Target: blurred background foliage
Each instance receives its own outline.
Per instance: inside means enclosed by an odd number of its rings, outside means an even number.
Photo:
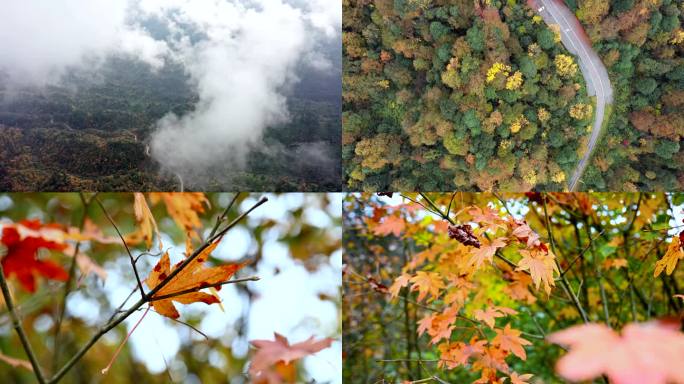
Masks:
[[[220,293],[224,309],[203,304],[179,305],[180,320],[204,332],[207,338],[187,326],[150,312],[133,334],[107,375],[100,374],[120,343],[140,316],[135,314],[104,336],[64,378],[63,383],[181,383],[244,383],[250,381],[246,373],[253,350],[248,341],[255,339],[273,339],[273,332],[281,333],[294,342],[313,336],[340,339],[341,195],[291,193],[287,194],[266,194],[269,200],[228,232],[210,259],[211,264],[252,260],[235,277],[260,276],[260,281],[224,286]],[[37,291],[31,294],[22,289],[14,277],[8,281],[25,328],[46,374],[50,376],[76,352],[111,315],[136,285],[129,259],[120,241],[109,244],[93,241],[81,243],[81,251],[107,272],[106,278],[76,269],[76,285],[69,295],[56,355],[54,341],[55,324],[64,293],[64,283],[40,278]],[[0,226],[30,218],[78,228],[84,213],[84,204],[78,193],[0,194]],[[336,341],[333,346],[299,363],[299,381],[341,382],[340,342]],[[164,248],[169,250],[172,262],[179,261],[185,250],[185,232],[174,222],[164,203],[153,204],[147,199],[159,227]],[[136,231],[133,193],[96,195],[124,235]],[[204,240],[235,194],[206,194],[209,203],[199,215],[202,225],[196,232]],[[0,305],[0,353],[20,359],[26,359],[3,301]],[[36,379],[30,371],[0,362],[0,382],[31,383]],[[108,236],[117,239],[115,230],[98,205],[93,202],[87,209],[87,219]],[[142,243],[131,247],[134,256],[141,255],[138,267],[143,280],[157,261],[159,254],[145,254],[146,246]],[[228,214],[228,223],[253,205],[261,195],[242,193]],[[41,255],[69,270],[71,256],[53,252]],[[93,194],[83,194],[87,201]],[[135,294],[129,305],[139,298]]]

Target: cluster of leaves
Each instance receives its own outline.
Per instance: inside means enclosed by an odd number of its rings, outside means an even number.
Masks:
[[[442,190],[446,189],[526,191],[535,188],[561,190],[584,148],[587,127],[592,121],[592,111],[582,106],[591,105],[582,76],[573,57],[561,46],[558,32],[548,28],[539,16],[522,1],[476,1],[462,0],[447,2],[345,0],[343,24],[344,67],[343,86],[343,157],[347,187],[358,190]]]
[[[352,194],[345,200],[345,279],[344,283],[345,379],[351,382],[385,381],[503,383],[550,382],[558,381],[558,376],[570,380],[587,380],[605,375],[615,383],[653,383],[682,382],[684,371],[675,361],[684,354],[684,336],[680,330],[684,307],[681,283],[684,269],[676,267],[684,256],[682,224],[672,220],[684,204],[684,195],[640,194],[529,193],[504,195],[460,192],[451,194],[402,194],[402,200],[388,200],[365,194]],[[554,343],[569,346],[569,353],[558,360],[562,352]]]
[[[115,362],[116,375],[131,374],[148,382],[166,381],[165,376],[148,373],[132,359],[127,367],[122,365],[118,353],[131,354],[122,348],[129,336],[150,311],[170,319],[207,339],[207,347],[220,354],[229,362],[224,371],[218,367],[202,367],[202,358],[195,363],[191,357],[194,345],[184,346],[189,354],[183,362],[206,382],[222,381],[226,374],[243,375],[254,383],[273,384],[300,380],[297,360],[330,346],[332,339],[309,340],[291,345],[284,336],[276,334],[275,341],[257,340],[252,344],[257,350],[249,360],[233,356],[231,351],[213,343],[197,326],[200,319],[181,316],[176,306],[195,303],[218,304],[224,309],[217,291],[225,284],[259,280],[256,276],[232,279],[238,271],[249,268],[250,261],[227,263],[212,255],[226,232],[243,223],[245,217],[254,209],[265,203],[268,199],[253,200],[246,194],[235,194],[231,200],[226,196],[197,193],[129,194],[11,194],[3,197],[4,203],[11,202],[3,215],[0,245],[2,295],[0,319],[1,324],[12,323],[14,329],[0,332],[0,359],[15,368],[0,365],[0,374],[15,383],[29,382],[32,374],[41,383],[56,383],[63,379],[75,380],[78,375],[95,376],[111,357],[102,374],[106,373]],[[295,220],[292,225],[299,234],[288,239],[294,255],[304,259],[313,254],[328,254],[339,247],[339,239],[330,238],[327,233]],[[123,303],[110,303],[99,284],[107,279],[107,270],[121,261],[121,256],[131,260],[127,272],[134,290]],[[93,332],[93,322],[71,316],[67,304],[76,294],[102,305],[96,312],[113,312],[110,317],[101,319],[102,325]],[[145,311],[115,352],[97,342],[103,336],[140,309]],[[185,256],[172,267],[169,246],[161,241],[170,237],[174,243],[186,243]],[[250,224],[259,239],[263,230],[276,224],[269,218]],[[240,215],[235,208],[250,201],[255,204]],[[124,308],[131,297],[139,292],[140,299]],[[246,286],[240,286],[248,299],[253,295]],[[261,257],[262,241],[258,240],[257,259]],[[20,352],[23,348],[28,359],[24,360]],[[48,328],[36,325],[48,321]],[[12,338],[15,328],[20,339]],[[79,373],[72,372],[78,363]],[[43,219],[26,219],[37,215]],[[153,269],[149,259],[155,260]],[[49,348],[35,348],[47,344]],[[319,203],[327,204],[324,197]]]
[[[614,90],[614,102],[613,109],[606,126],[607,132],[596,152],[592,163],[585,173],[583,180],[589,188],[597,190],[641,191],[666,190],[681,190],[684,186],[684,149],[681,144],[684,132],[684,4],[679,0],[579,0],[568,2],[577,14],[608,70]]]

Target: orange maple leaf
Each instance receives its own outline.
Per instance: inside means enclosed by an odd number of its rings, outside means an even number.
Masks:
[[[587,324],[575,326],[549,335],[548,338],[551,342],[568,346],[570,351],[557,362],[556,369],[561,376],[571,381],[585,381],[605,374],[613,384],[638,384],[642,383],[659,384],[684,382],[684,366],[681,361],[684,354],[684,334],[678,330],[676,326],[664,325],[658,322],[631,323],[624,327],[621,335],[603,324]]]
[[[137,230],[125,236],[126,243],[131,244],[136,244],[144,242],[147,248],[150,249],[152,245],[153,236],[156,235],[159,242],[159,249],[162,249],[161,239],[156,221],[153,216],[143,194],[138,192],[134,194],[134,210],[137,224],[138,224]]]
[[[392,298],[396,298],[403,287],[407,286],[411,278],[412,277],[408,274],[404,273],[395,279],[395,280],[389,289]]]
[[[680,237],[674,236],[665,254],[661,259],[656,262],[655,266],[654,277],[660,276],[664,269],[667,275],[671,275],[676,267],[679,260],[684,258],[684,251],[680,242]]]
[[[509,351],[523,360],[526,360],[526,354],[523,345],[531,345],[531,342],[520,337],[521,331],[511,328],[509,323],[502,329],[495,329],[496,335],[492,341],[492,345],[499,346],[502,350]]]
[[[385,218],[385,220],[373,228],[373,233],[380,236],[386,236],[390,234],[394,234],[394,236],[399,236],[405,227],[405,221],[401,218],[397,216],[393,215]]]
[[[157,204],[159,201],[163,201],[166,207],[168,213],[178,226],[182,228],[188,237],[200,238],[194,230],[201,227],[202,225],[198,214],[205,212],[205,205],[209,205],[209,201],[203,193],[196,192],[192,193],[185,192],[185,193],[170,192],[158,193],[150,193],[150,199],[153,204]]]
[[[419,271],[410,280],[412,284],[411,291],[419,290],[419,294],[417,300],[421,301],[429,294],[434,299],[438,298],[441,290],[445,288],[443,280],[439,273]]]
[[[250,343],[257,348],[257,352],[252,359],[249,370],[250,374],[256,376],[260,374],[279,363],[289,364],[306,356],[311,355],[324,349],[330,347],[333,340],[332,338],[326,338],[315,342],[313,336],[302,342],[290,345],[287,338],[277,333],[274,333],[275,341],[267,340],[252,340]]]
[[[207,304],[219,303],[221,299],[214,295],[198,291],[210,285],[226,281],[232,277],[237,271],[247,264],[230,264],[213,267],[203,267],[209,255],[217,246],[219,242],[214,242],[203,250],[195,259],[186,266],[167,284],[154,294],[152,298],[164,296],[193,289],[197,291],[178,295],[170,298],[150,301],[151,304],[158,313],[174,319],[178,318],[179,314],[173,304],[173,300],[183,304],[190,304],[196,302],[203,302]],[[172,271],[180,265],[182,261],[171,268],[168,252],[164,254],[151,272],[145,282],[151,290],[168,277]],[[221,288],[217,285],[216,290]]]
[[[518,313],[518,312],[512,309],[506,307],[496,306],[488,306],[485,310],[477,309],[473,312],[473,316],[478,320],[485,322],[490,328],[494,328],[496,318],[504,317],[508,314],[509,315],[514,315]]]
[[[493,257],[498,249],[506,246],[506,238],[497,238],[491,241],[491,242],[484,237],[481,242],[480,248],[471,248],[470,253],[471,256],[468,263],[474,267],[475,269],[479,269],[482,264],[486,261],[491,263],[493,261]]]
[[[543,282],[545,293],[550,294],[552,287],[555,286],[554,273],[559,274],[559,271],[555,262],[555,255],[549,250],[546,252],[539,248],[535,248],[530,251],[528,250],[520,250],[520,253],[523,257],[518,263],[516,270],[519,271],[529,271],[536,288],[537,290]]]
[[[498,212],[487,206],[483,208],[477,207],[473,207],[468,210],[468,214],[470,214],[472,218],[472,221],[478,223],[485,231],[489,231],[495,233],[499,228],[506,229],[506,225],[504,220],[499,216]]]
[[[528,384],[530,379],[535,375],[532,374],[528,374],[518,375],[517,373],[513,372],[512,372],[509,377],[510,377],[510,384]]]

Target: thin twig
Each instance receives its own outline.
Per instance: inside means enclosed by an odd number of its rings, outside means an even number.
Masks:
[[[146,295],[142,297],[129,309],[121,315],[117,317],[115,316],[100,328],[82,348],[74,354],[70,360],[46,383],[49,384],[55,384],[85,355],[100,338],[127,318],[139,308],[149,301],[149,297],[151,297],[167,284],[182,270],[205,250],[208,246],[221,237],[256,208],[268,201],[267,197],[263,197],[257,202],[251,208],[239,216],[224,228],[208,239],[190,255],[187,259],[176,268],[161,282]]]
[[[554,260],[559,271],[562,284],[565,291],[567,295],[571,298],[574,305],[580,314],[585,324],[590,322],[587,315],[579,300],[572,290],[568,281],[566,277],[564,276],[562,267],[561,267],[556,258]],[[546,193],[542,197],[543,207],[546,220],[546,226],[551,247],[554,254],[557,254],[555,247],[555,243],[553,239],[553,235],[551,229],[550,222],[547,209],[546,198]]]
[[[238,192],[234,196],[221,215],[217,217],[216,223],[209,236],[210,238],[214,236],[220,225],[227,217],[227,215],[230,210],[240,195],[242,193]]]
[[[261,279],[257,276],[252,276],[250,277],[225,281],[206,285],[202,285],[192,288],[187,289],[180,291],[158,296],[150,297],[148,299],[149,302],[157,301],[162,300],[173,298],[178,296],[190,293],[196,292],[203,289],[217,287],[222,286],[227,284],[231,284],[252,281],[257,281]]]
[[[56,370],[59,363],[60,347],[61,343],[60,342],[61,327],[66,313],[66,305],[68,296],[73,288],[73,283],[76,271],[77,262],[79,251],[80,251],[81,241],[78,241],[75,246],[68,274],[68,278],[64,287],[63,296],[57,315],[57,318],[53,334],[53,340],[54,350],[52,364],[52,371]],[[83,208],[83,212],[79,227],[79,232],[83,231],[88,213],[88,210],[93,198],[86,200],[83,193],[81,191],[79,195]]]
[[[43,384],[46,382],[39,363],[21,323],[19,316],[15,309],[13,301],[6,281],[4,275],[4,270],[0,262],[0,285],[7,308],[14,327],[19,337],[23,347],[28,357],[39,384]]]
[[[119,230],[113,219],[109,214],[102,203],[96,196],[95,200],[98,204],[107,218],[114,228],[121,240],[129,256],[132,267],[135,275],[136,281],[142,297],[145,297],[145,294],[138,271],[136,266],[135,259],[132,254],[123,236]]]

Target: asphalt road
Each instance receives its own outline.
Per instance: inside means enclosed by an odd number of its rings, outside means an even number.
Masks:
[[[593,49],[581,25],[572,12],[563,4],[559,1],[551,0],[535,0],[536,10],[548,25],[556,24],[560,26],[561,38],[563,44],[570,53],[577,56],[580,68],[587,85],[587,91],[590,96],[596,96],[596,101],[594,119],[591,135],[587,150],[579,162],[568,182],[568,187],[570,191],[576,190],[581,177],[588,164],[601,133],[601,128],[604,117],[606,104],[611,103],[613,93],[608,73],[599,56]]]

